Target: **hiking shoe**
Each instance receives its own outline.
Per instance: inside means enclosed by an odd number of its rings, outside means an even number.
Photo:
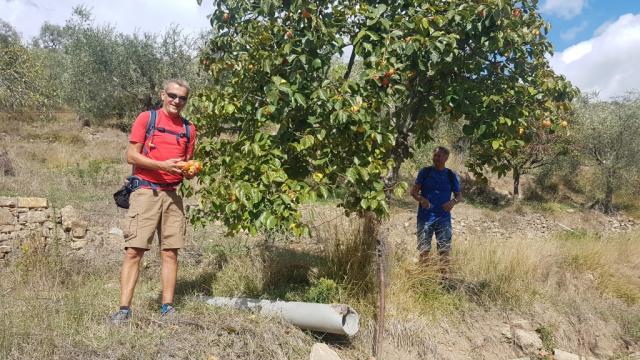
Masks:
[[[161,311],[161,317],[163,318],[170,319],[174,317],[176,312],[176,310],[173,306],[166,304],[162,306]]]
[[[128,322],[131,318],[132,313],[131,309],[127,310],[120,309],[110,317],[110,320],[112,324],[117,325],[123,324]]]

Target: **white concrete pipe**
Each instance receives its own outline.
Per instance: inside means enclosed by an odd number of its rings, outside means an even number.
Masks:
[[[211,297],[204,299],[206,303],[216,306],[223,306],[256,311],[264,315],[272,315],[281,316],[288,322],[303,329],[336,334],[352,336],[356,334],[359,329],[359,316],[355,310],[348,305],[338,304],[326,304],[297,302],[275,301],[244,298]]]

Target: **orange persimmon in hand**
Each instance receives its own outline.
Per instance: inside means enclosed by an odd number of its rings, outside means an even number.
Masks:
[[[188,178],[192,178],[198,174],[201,170],[202,166],[200,162],[195,160],[189,160],[182,165],[182,169],[183,175],[184,175]]]

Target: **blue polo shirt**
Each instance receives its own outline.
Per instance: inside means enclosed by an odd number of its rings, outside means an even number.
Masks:
[[[453,177],[453,190],[449,176],[450,169],[446,168],[440,171],[433,167],[426,167],[421,169],[415,181],[416,184],[421,186],[420,195],[428,199],[431,206],[427,209],[423,208],[419,203],[418,208],[418,221],[423,222],[433,221],[438,218],[445,219],[450,219],[451,214],[443,209],[441,206],[450,200],[452,192],[460,192],[460,185],[457,176],[452,171]]]

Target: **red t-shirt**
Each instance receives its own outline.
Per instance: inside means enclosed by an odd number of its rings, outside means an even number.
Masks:
[[[142,148],[148,149],[148,153],[144,155],[154,160],[162,161],[174,158],[190,159],[193,154],[196,136],[196,130],[194,125],[190,123],[190,139],[188,147],[186,147],[186,137],[177,138],[175,134],[167,133],[156,130],[160,127],[164,128],[178,134],[185,133],[185,129],[183,121],[181,117],[171,117],[162,109],[156,110],[157,114],[155,127],[157,128],[146,140],[146,146]],[[163,184],[176,183],[181,181],[183,177],[181,174],[173,174],[159,170],[153,170],[140,167],[135,167],[134,174],[144,180],[159,184]],[[140,113],[133,123],[129,141],[133,143],[143,143],[145,140],[145,134],[148,122],[150,118],[150,111]],[[162,190],[174,190],[177,186],[158,186]]]

